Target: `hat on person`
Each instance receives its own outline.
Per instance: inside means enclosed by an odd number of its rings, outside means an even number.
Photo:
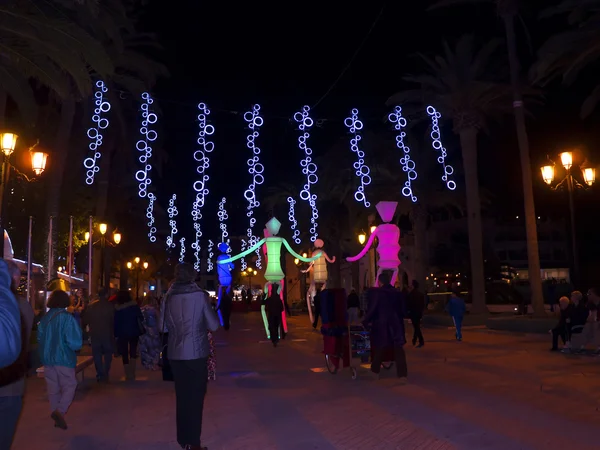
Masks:
[[[197,276],[197,272],[194,268],[192,264],[188,263],[178,263],[175,268],[175,281],[182,283],[187,283],[195,281]]]

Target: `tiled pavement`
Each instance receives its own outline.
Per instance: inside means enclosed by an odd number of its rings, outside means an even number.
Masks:
[[[396,386],[392,377],[375,382],[364,378],[353,381],[347,371],[334,375],[309,370],[324,367],[320,336],[310,328],[306,317],[290,319],[290,336],[276,349],[266,342],[257,313],[234,315],[232,332],[217,332],[219,380],[210,384],[204,412],[203,441],[211,449],[284,450],[335,449],[404,449],[442,450],[449,449],[600,449],[600,358],[580,358],[548,353],[548,343],[540,338],[487,332],[483,330],[466,330],[463,343],[453,342],[450,330],[425,330],[427,345],[422,349],[408,349],[410,385]],[[117,381],[106,387],[90,382],[79,392],[68,416],[70,428],[65,432],[52,428],[42,379],[29,379],[26,403],[13,449],[130,450],[178,449],[174,436],[174,397],[172,385],[161,381],[158,373],[141,372],[142,379],[131,386]]]

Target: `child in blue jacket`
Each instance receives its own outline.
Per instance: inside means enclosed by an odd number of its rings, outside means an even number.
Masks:
[[[459,292],[453,291],[449,300],[446,306],[446,310],[453,320],[456,330],[456,339],[460,342],[462,339],[462,324],[464,316],[466,310],[466,306],[464,300],[459,297]]]

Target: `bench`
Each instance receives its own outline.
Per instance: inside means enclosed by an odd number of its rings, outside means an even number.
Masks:
[[[76,376],[80,374],[82,379],[78,379],[79,383],[84,381],[84,375],[85,369],[93,364],[93,356],[77,356],[77,360],[75,370]],[[36,371],[37,377],[44,378],[44,366],[40,366]]]

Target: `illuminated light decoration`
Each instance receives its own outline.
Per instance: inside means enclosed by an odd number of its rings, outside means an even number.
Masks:
[[[179,262],[182,263],[184,262],[185,258],[186,249],[185,246],[185,241],[186,241],[185,237],[182,237],[180,240],[180,253]]]
[[[455,171],[451,165],[446,164],[447,151],[441,140],[441,132],[439,126],[439,119],[443,116],[432,106],[427,106],[426,111],[431,119],[431,131],[430,135],[432,140],[432,147],[440,154],[437,158],[438,163],[442,166],[444,174],[442,176],[442,181],[444,181],[449,190],[455,190],[457,185],[455,181],[451,180],[450,177]]]
[[[170,236],[167,237],[166,241],[167,249],[175,248],[176,246],[175,240],[175,236],[178,232],[177,228],[177,224],[175,218],[178,214],[178,210],[175,204],[176,198],[176,194],[173,194],[172,198],[169,201],[169,206],[167,211],[169,218],[169,224],[171,232],[170,231]]]
[[[365,192],[365,187],[371,183],[370,169],[365,163],[365,155],[364,151],[360,150],[359,145],[362,138],[359,132],[363,127],[363,123],[358,118],[358,109],[355,108],[351,110],[351,116],[346,118],[343,122],[353,136],[350,140],[350,148],[357,156],[357,160],[353,165],[355,171],[355,175],[360,179],[360,185],[355,192],[354,197],[357,202],[362,202],[365,207],[369,207],[370,203],[367,199]]]
[[[212,271],[214,267],[212,260],[214,256],[213,247],[214,247],[214,243],[212,240],[208,240],[208,247],[207,268],[207,272],[212,272]]]
[[[243,257],[261,248],[264,243],[266,246],[266,258],[267,264],[264,276],[267,281],[264,288],[265,293],[269,293],[272,284],[278,284],[278,292],[283,303],[283,295],[285,276],[281,266],[281,250],[282,244],[296,258],[304,262],[310,263],[321,256],[320,252],[310,258],[306,258],[295,252],[284,238],[277,236],[281,227],[281,223],[274,217],[267,222],[264,232],[265,237],[254,245],[242,252],[234,256],[224,259],[218,261],[218,264],[227,264]],[[287,324],[284,307],[282,314],[282,323],[284,331],[287,332]],[[269,339],[269,333],[268,328],[265,330]]]
[[[95,105],[94,112],[92,116],[92,121],[95,125],[91,127],[87,130],[87,136],[91,141],[88,146],[92,155],[84,160],[83,164],[86,169],[86,184],[93,185],[95,175],[100,169],[97,161],[101,158],[101,154],[99,150],[103,142],[102,130],[105,130],[109,125],[109,120],[102,115],[109,112],[111,108],[111,104],[106,100],[105,95],[108,91],[108,89],[103,81],[99,80],[95,85],[97,89],[94,94],[95,100]]]
[[[398,202],[381,201],[376,206],[378,212],[381,218],[384,223],[376,227],[372,232],[362,251],[354,257],[350,257],[346,258],[348,262],[353,262],[358,260],[365,256],[377,237],[379,242],[376,250],[378,255],[377,259],[377,266],[378,270],[375,282],[377,288],[379,276],[383,271],[393,271],[391,285],[394,286],[398,275],[398,267],[401,263],[398,255],[401,249],[399,242],[400,238],[400,229],[394,224],[390,223],[392,220],[397,207]]]
[[[256,186],[264,184],[264,167],[260,160],[260,148],[256,146],[256,141],[260,134],[260,128],[264,122],[260,114],[260,105],[255,104],[250,111],[245,112],[243,117],[248,126],[249,132],[247,136],[247,146],[252,152],[252,157],[247,160],[248,172],[253,179],[244,193],[245,198],[248,203],[247,210],[247,216],[249,219],[249,225],[247,229],[247,241],[242,241],[242,250],[245,250],[245,245],[253,246],[258,242],[258,238],[254,232],[254,226],[256,222],[253,211],[261,205],[256,196]],[[257,258],[255,264],[258,269],[262,268],[260,249],[256,251]],[[241,264],[242,271],[246,269],[247,265],[243,258]]]
[[[324,243],[322,239],[317,239],[314,244],[314,248],[313,252],[321,252],[321,257],[313,261],[306,270],[301,271],[306,274],[312,270],[313,274],[306,298],[309,314],[310,323],[314,322],[311,304],[311,297],[316,296],[316,283],[322,283],[321,290],[326,289],[326,284],[328,277],[327,262],[334,264],[337,257],[330,258],[323,248],[324,247]]]
[[[221,243],[229,244],[230,240],[229,242],[227,227],[227,223],[226,222],[228,218],[227,210],[225,209],[226,199],[224,196],[220,201],[219,206],[218,213],[217,213],[220,224],[219,225],[221,232]],[[227,244],[227,253],[231,253],[231,248]]]
[[[291,196],[287,198],[289,205],[288,219],[291,225],[290,225],[293,232],[293,239],[296,244],[301,245],[300,232],[297,225],[297,221],[295,217],[295,206],[296,202]]]
[[[150,175],[152,168],[151,162],[152,154],[152,144],[157,138],[157,132],[150,127],[157,123],[157,116],[150,108],[154,101],[149,93],[145,92],[141,95],[144,102],[141,106],[142,114],[142,125],[140,129],[141,139],[136,142],[136,149],[142,154],[137,158],[143,167],[135,173],[135,177],[139,185],[138,195],[142,198],[147,197],[149,187],[152,182]]]
[[[401,190],[403,196],[410,198],[413,203],[417,201],[417,198],[414,194],[412,188],[412,181],[417,178],[416,166],[414,161],[410,158],[410,149],[404,142],[404,138],[406,137],[406,133],[404,130],[407,124],[407,120],[402,115],[402,109],[400,106],[396,106],[394,111],[388,115],[388,119],[390,122],[395,124],[395,129],[400,132],[396,136],[396,145],[403,152],[400,161],[404,172],[406,172],[408,178],[405,182],[405,186]]]
[[[151,192],[147,194],[148,200],[148,206],[146,212],[146,216],[148,220],[148,224],[149,230],[148,235],[149,239],[152,243],[156,242],[156,235],[157,229],[154,224],[155,224],[154,211],[154,204],[156,200],[155,194]]]
[[[199,112],[197,117],[199,124],[199,132],[197,142],[199,147],[194,153],[194,159],[198,164],[197,171],[200,176],[198,180],[194,182],[193,187],[196,194],[192,209],[192,217],[194,222],[195,236],[195,240],[192,246],[194,251],[195,261],[194,266],[196,270],[200,270],[200,253],[201,247],[200,240],[202,236],[200,221],[202,217],[201,211],[204,205],[206,196],[209,194],[207,184],[209,177],[206,172],[210,165],[209,155],[214,149],[214,142],[209,140],[208,137],[214,134],[215,128],[206,122],[210,111],[205,103],[199,103],[198,108]]]
[[[302,173],[306,176],[306,182],[300,192],[300,198],[308,202],[311,208],[311,229],[310,227],[311,240],[313,243],[317,239],[318,217],[318,210],[316,204],[317,198],[317,194],[311,192],[311,186],[318,182],[317,171],[317,166],[312,160],[312,150],[308,145],[308,140],[310,137],[309,129],[313,126],[314,122],[309,116],[310,107],[305,105],[302,110],[294,114],[294,120],[297,122],[299,130],[303,133],[298,137],[298,147],[304,151],[304,158],[300,163],[302,169]]]

